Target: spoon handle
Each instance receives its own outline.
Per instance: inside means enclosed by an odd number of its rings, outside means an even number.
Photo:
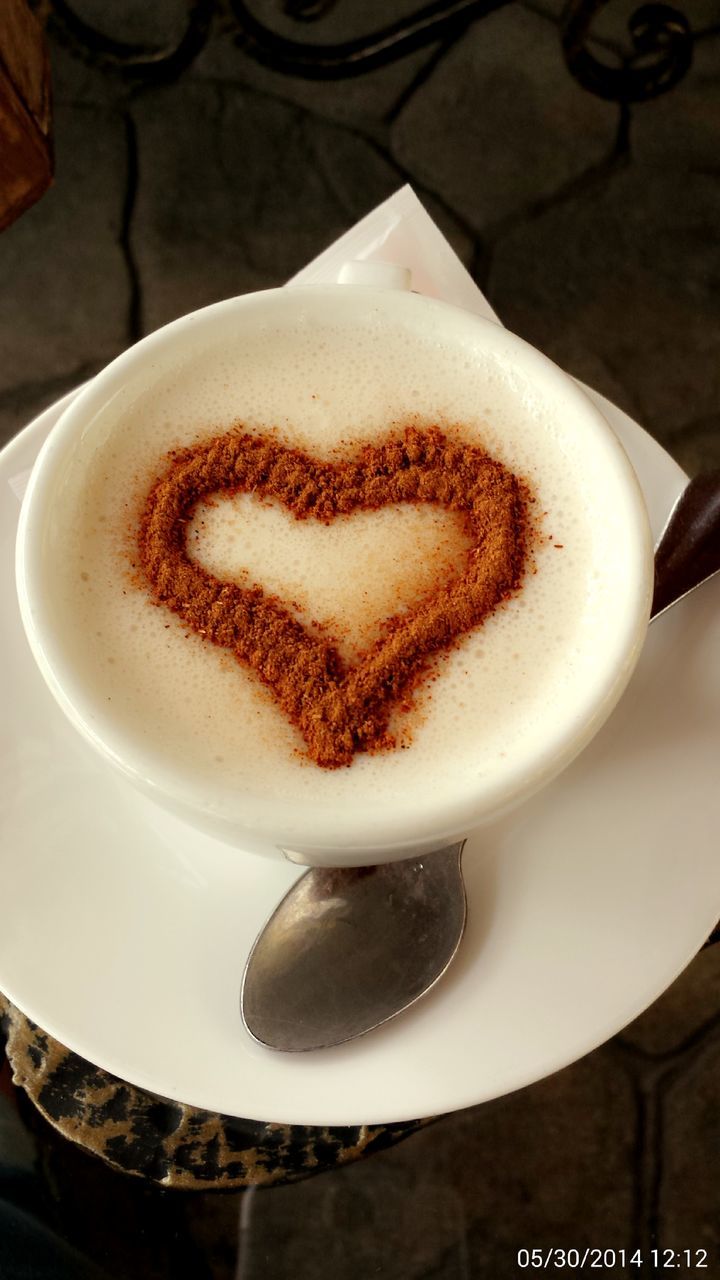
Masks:
[[[655,584],[651,616],[654,618],[720,569],[720,470],[699,475],[690,480],[674,507],[655,553]]]
[[[674,507],[655,552],[655,585],[651,617],[655,617],[720,569],[720,471],[702,474],[690,480]],[[720,924],[704,943],[705,947],[720,943]]]

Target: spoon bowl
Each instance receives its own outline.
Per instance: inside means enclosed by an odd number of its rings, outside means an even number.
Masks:
[[[301,877],[276,909],[252,948],[244,973],[241,995],[242,1018],[251,1035],[265,1046],[288,1051],[305,1051],[343,1043],[375,1028],[405,1009],[433,987],[450,965],[460,945],[466,921],[466,897],[461,871],[463,841],[422,857],[375,866],[337,869],[317,868]]]

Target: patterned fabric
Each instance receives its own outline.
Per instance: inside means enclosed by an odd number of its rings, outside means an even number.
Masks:
[[[137,1088],[80,1058],[30,1021],[0,993],[0,1028],[7,1039],[6,1051],[16,1084],[23,1088],[44,1117],[64,1136],[106,1160],[113,1167],[166,1187],[210,1190],[275,1185],[296,1181],[356,1160],[390,1146],[431,1121],[417,1120],[387,1126],[303,1127],[231,1117],[180,1104]]]

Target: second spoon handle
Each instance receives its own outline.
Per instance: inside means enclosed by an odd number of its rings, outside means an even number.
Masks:
[[[702,474],[690,480],[674,507],[655,553],[655,584],[651,616],[654,618],[720,569],[720,470]]]

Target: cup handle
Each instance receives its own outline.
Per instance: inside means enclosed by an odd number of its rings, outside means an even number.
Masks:
[[[389,263],[357,260],[344,263],[338,275],[338,283],[360,285],[377,288],[409,291],[411,286],[411,272],[408,268]]]

